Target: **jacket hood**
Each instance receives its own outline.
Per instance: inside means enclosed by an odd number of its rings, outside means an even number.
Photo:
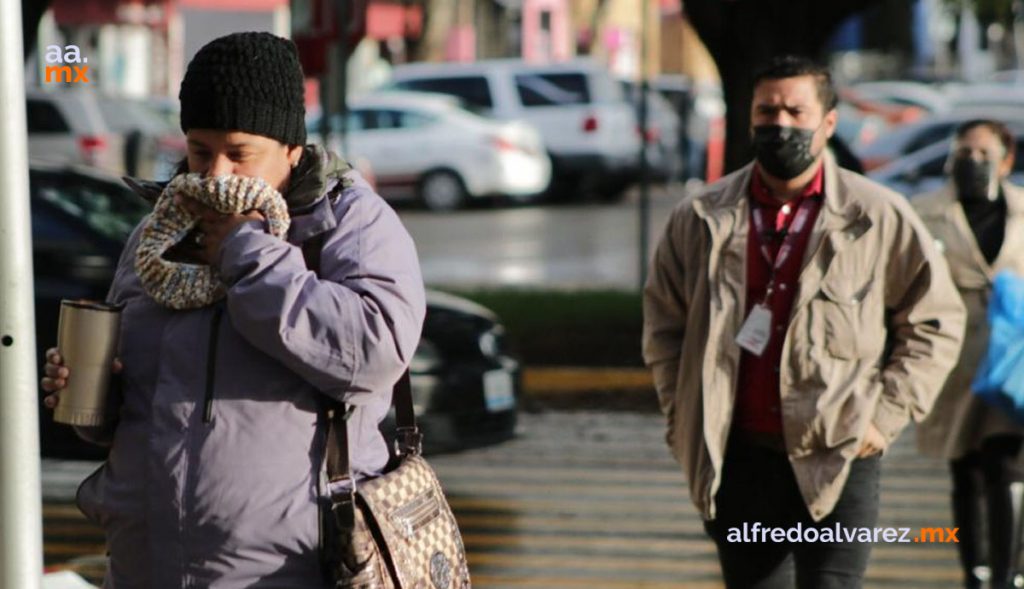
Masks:
[[[316,202],[324,195],[333,188],[332,184],[340,182],[343,189],[352,185],[352,179],[345,176],[352,168],[346,160],[318,145],[310,144],[305,147],[299,162],[292,174],[289,184],[284,196],[291,212],[306,208]]]

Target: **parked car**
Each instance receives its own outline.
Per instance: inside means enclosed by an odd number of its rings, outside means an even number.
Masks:
[[[993,83],[989,84],[979,83],[969,84],[950,84],[945,87],[945,91],[951,100],[953,109],[966,108],[1024,108],[1024,98],[1019,87],[1009,84]]]
[[[549,194],[555,196],[595,194],[610,198],[620,195],[637,177],[639,153],[641,141],[633,108],[607,70],[596,62],[586,59],[549,64],[534,64],[518,59],[501,59],[462,63],[419,63],[398,65],[393,70],[389,88],[449,94],[459,97],[479,113],[500,120],[526,120],[540,131],[551,158],[554,178]]]
[[[938,189],[947,181],[945,165],[949,155],[950,141],[940,141],[916,151],[872,172],[869,177],[908,197]],[[1017,184],[1024,184],[1024,158],[1019,157],[1015,159],[1010,181]],[[1016,136],[1016,148],[1018,154],[1024,153],[1024,129],[1020,127],[1014,129]]]
[[[427,311],[422,338],[413,358],[410,368],[414,407],[424,434],[424,447],[427,452],[445,451],[493,443],[509,439],[514,436],[521,395],[521,365],[510,349],[506,332],[499,318],[490,310],[466,299],[438,291],[427,290]]]
[[[657,181],[675,181],[681,179],[684,166],[684,150],[681,139],[682,133],[681,122],[672,105],[654,89],[650,87],[647,98],[647,129],[642,131],[646,146],[645,150],[651,173],[651,178]],[[623,91],[634,105],[639,126],[641,99],[641,89],[639,84],[630,80],[620,80]]]
[[[724,168],[724,149],[712,150],[711,155],[719,160],[708,162],[709,152],[708,145],[716,126],[724,134],[725,122],[725,104],[720,85],[713,83],[693,83],[689,78],[680,75],[665,74],[655,77],[652,81],[652,86],[673,105],[677,114],[682,122],[681,139],[685,159],[684,171],[685,177],[704,179],[709,168],[720,170]]]
[[[365,159],[373,171],[378,191],[388,199],[417,198],[430,210],[443,211],[460,208],[472,199],[499,196],[508,196],[522,201],[539,195],[547,188],[551,178],[551,164],[538,131],[522,121],[499,122],[484,118],[461,108],[457,99],[450,96],[415,92],[379,92],[350,100],[345,149],[338,145],[333,146],[339,152],[343,151],[354,160]],[[311,141],[319,141],[320,116],[315,114],[308,119],[308,131]],[[334,131],[340,130],[340,117],[336,117],[331,126]]]
[[[48,165],[37,162],[30,166],[31,217],[35,295],[37,358],[42,368],[45,349],[56,344],[60,299],[104,299],[112,280],[122,245],[138,221],[151,210],[151,205],[120,182],[89,168]],[[40,437],[44,456],[97,459],[105,455],[105,450],[78,440],[70,427],[53,423],[52,412],[40,404]]]
[[[908,154],[937,142],[950,139],[958,126],[971,119],[986,118],[998,120],[1011,125],[1024,121],[1024,108],[984,108],[980,107],[970,108],[964,107],[945,115],[930,117],[918,123],[894,128],[860,150],[857,154],[860,158],[866,170],[870,171]]]
[[[856,153],[863,150],[885,133],[888,127],[884,120],[879,116],[863,112],[844,102],[840,102],[837,107],[838,119],[835,133],[849,149]]]
[[[165,115],[145,101],[115,96],[98,97],[97,102],[104,119],[111,131],[121,137],[123,146],[124,170],[127,175],[148,179],[167,180],[178,162],[188,155],[185,137],[178,126],[169,124]]]
[[[58,164],[82,165],[99,168],[112,173],[124,173],[123,144],[121,138],[110,129],[102,114],[95,93],[89,90],[68,90],[48,91],[29,89],[26,93],[26,110],[29,157],[36,161]]]
[[[507,439],[514,434],[521,387],[520,364],[508,349],[504,329],[499,319],[487,309],[449,294],[428,292],[426,320],[421,341],[410,366],[415,408],[426,435],[427,449],[450,449]],[[106,294],[123,245],[133,228],[151,209],[152,205],[117,180],[89,169],[33,163],[30,170],[37,345],[41,369],[44,350],[55,343],[61,298],[103,299]],[[103,459],[107,450],[78,440],[69,426],[53,423],[50,411],[40,405],[40,429],[43,455],[56,458]]]
[[[912,81],[891,80],[887,81],[871,81],[852,84],[849,88],[862,98],[878,103],[915,107],[923,110],[930,114],[942,114],[950,111],[952,106],[950,98],[940,89],[933,85]]]
[[[844,87],[839,89],[838,95],[842,101],[863,113],[880,117],[889,125],[906,125],[922,120],[930,114],[928,110],[917,105],[904,102],[894,101],[887,97],[876,99],[869,97],[854,87]]]

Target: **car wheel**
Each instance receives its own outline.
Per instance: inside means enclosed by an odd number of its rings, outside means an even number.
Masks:
[[[420,187],[420,198],[425,207],[432,211],[448,211],[455,210],[464,206],[467,199],[467,193],[461,179],[454,173],[447,171],[437,171],[429,174],[422,181]]]

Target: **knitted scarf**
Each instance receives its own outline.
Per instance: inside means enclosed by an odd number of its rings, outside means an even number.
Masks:
[[[184,208],[175,203],[175,195],[193,199],[225,214],[257,210],[266,218],[269,232],[282,239],[286,234],[290,223],[287,204],[280,193],[261,179],[229,175],[210,177],[191,173],[176,176],[163,190],[153,212],[143,227],[135,259],[135,269],[147,293],[160,304],[175,310],[199,308],[213,303],[226,295],[225,287],[211,266],[172,261],[165,256],[170,249],[178,244],[195,228],[198,220]]]

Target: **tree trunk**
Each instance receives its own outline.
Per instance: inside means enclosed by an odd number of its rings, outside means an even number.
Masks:
[[[422,37],[410,46],[409,56],[411,61],[417,61],[436,62],[444,60],[446,45],[450,31],[457,23],[457,11],[459,2],[464,0],[425,0],[424,5],[424,25]]]
[[[734,171],[751,160],[749,132],[753,80],[755,73],[773,57],[785,54],[795,54],[818,57],[832,32],[845,18],[881,0],[685,0],[684,9],[715,61],[722,79],[722,88],[727,108],[726,121],[726,172]]]

